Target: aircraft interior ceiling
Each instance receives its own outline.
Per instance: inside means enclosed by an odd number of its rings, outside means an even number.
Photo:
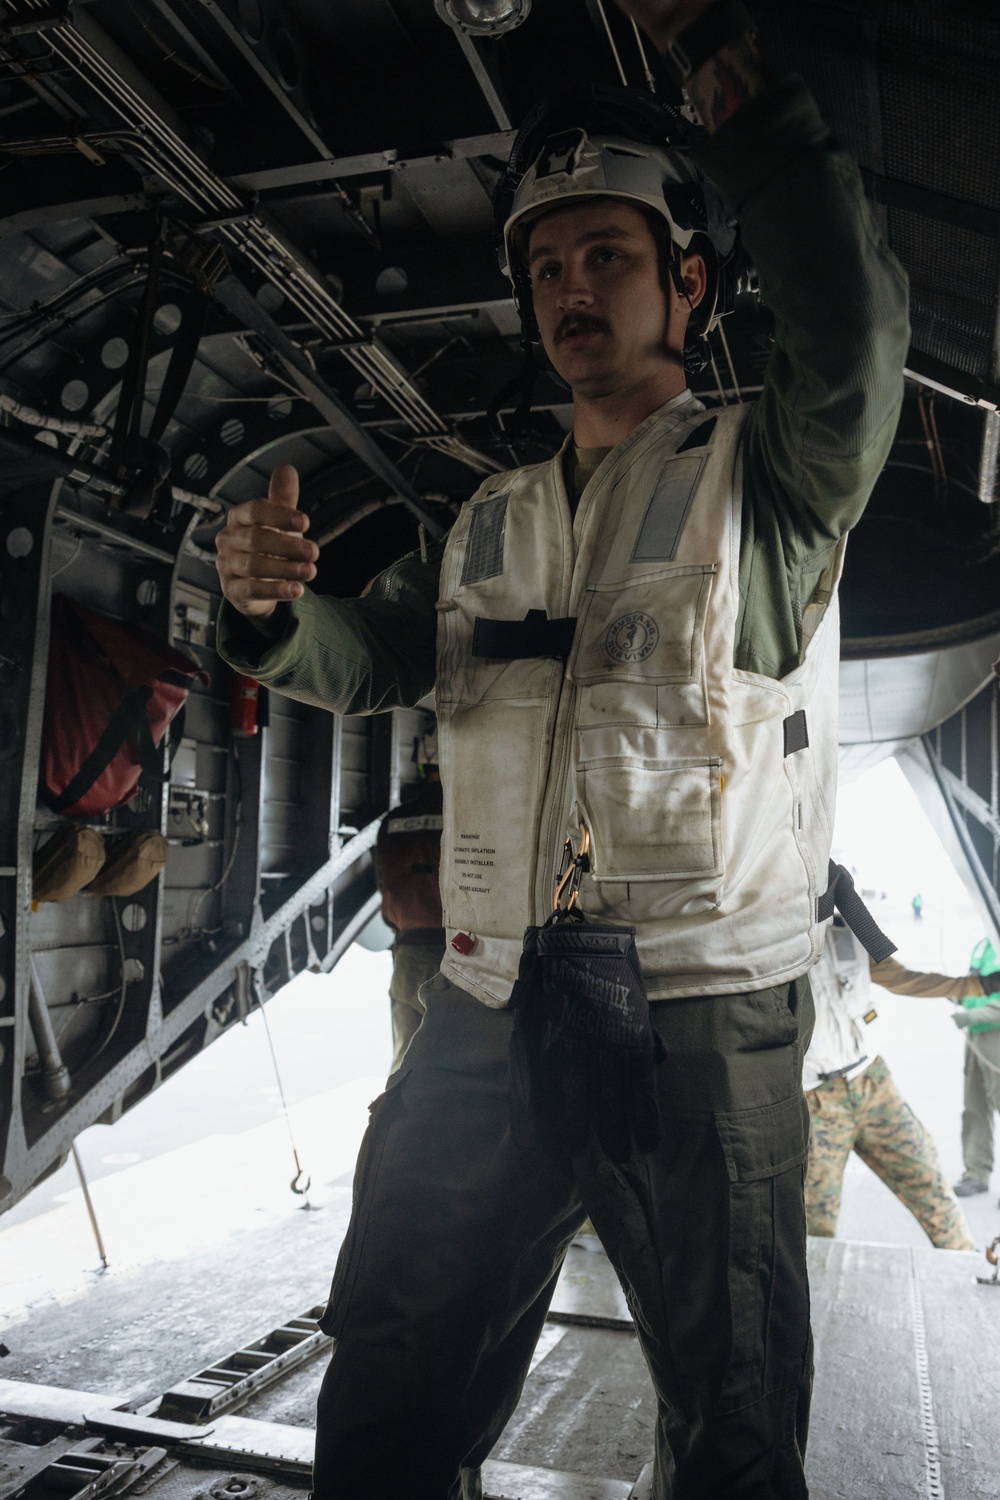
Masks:
[[[262,694],[256,734],[232,733],[232,675],[212,649],[219,596],[212,543],[230,504],[263,493],[274,462],[295,462],[321,556],[316,589],[351,596],[392,560],[443,531],[486,474],[554,453],[571,423],[566,390],[543,375],[524,437],[494,436],[486,408],[519,368],[518,322],[491,244],[491,195],[522,115],[541,97],[588,78],[678,99],[658,60],[617,9],[598,0],[506,0],[492,10],[527,12],[521,25],[485,40],[448,23],[473,0],[3,0],[0,4],[0,1044],[0,1212],[60,1163],[83,1127],[119,1116],[302,968],[329,970],[379,907],[370,855],[379,816],[417,776],[412,745],[428,720],[422,709],[353,720]],[[990,668],[1000,644],[1000,14],[977,0],[749,0],[766,56],[807,79],[833,132],[856,153],[877,218],[911,279],[913,336],[902,419],[889,461],[849,548],[842,590],[845,745],[917,745],[993,923],[1000,924],[997,687]],[[131,802],[90,821],[103,839],[158,829],[171,845],[161,876],[130,897],[81,895],[32,907],[32,856],[66,821],[40,803],[38,777],[53,594],[120,620],[140,623],[199,666],[168,781],[145,776]],[[771,351],[768,308],[747,294],[713,341],[713,362],[692,384],[710,407],[754,397]]]

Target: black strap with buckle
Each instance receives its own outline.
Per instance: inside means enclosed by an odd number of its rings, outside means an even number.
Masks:
[[[867,1053],[858,1059],[838,1069],[825,1073],[818,1073],[819,1079],[823,1082],[834,1080],[845,1076],[849,1073],[865,1064],[869,1061]]]
[[[850,872],[843,866],[831,860],[829,864],[829,881],[827,889],[817,900],[817,920],[821,922],[832,917],[835,909],[840,913],[849,927],[875,962],[880,963],[897,951],[897,947],[880,929],[856,889]]]
[[[568,658],[572,646],[577,622],[575,617],[549,619],[545,610],[528,610],[524,620],[499,620],[477,617],[474,624],[472,654],[476,657],[507,661],[541,657]]]

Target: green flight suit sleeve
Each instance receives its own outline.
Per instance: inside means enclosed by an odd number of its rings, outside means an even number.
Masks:
[[[300,599],[282,607],[263,628],[223,602],[217,628],[218,652],[233,668],[284,695],[344,714],[365,714],[414,705],[433,688],[435,679],[436,610],[443,543],[429,547],[425,563],[418,552],[404,556],[379,575],[362,598],[343,600],[306,591]]]
[[[762,392],[748,424],[745,466],[744,538],[741,553],[741,617],[737,627],[736,666],[779,678],[796,666],[802,653],[802,617],[843,534],[857,523],[888,454],[898,420],[909,335],[906,275],[885,243],[867,203],[857,165],[831,137],[803,83],[791,77],[743,105],[696,153],[697,162],[737,213],[746,245],[759,272],[763,297],[775,320],[774,346]]]

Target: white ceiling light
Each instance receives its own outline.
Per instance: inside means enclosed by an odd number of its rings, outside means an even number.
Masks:
[[[531,0],[435,0],[435,8],[439,16],[454,29],[470,35],[484,37],[496,37],[516,28],[527,18],[531,7]]]

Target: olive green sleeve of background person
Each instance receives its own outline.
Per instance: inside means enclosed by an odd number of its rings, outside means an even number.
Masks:
[[[741,555],[741,610],[736,643],[736,666],[779,679],[800,661],[802,616],[841,536],[859,520],[892,442],[903,397],[903,368],[909,340],[907,280],[881,235],[865,199],[860,174],[852,158],[833,141],[803,83],[790,77],[742,106],[696,153],[697,162],[737,213],[746,245],[759,272],[763,297],[775,319],[775,342],[764,385],[749,422],[745,466],[744,534]]]
[[[404,556],[379,575],[362,598],[342,600],[305,591],[301,598],[281,608],[264,626],[252,622],[224,601],[218,618],[218,651],[232,667],[286,696],[344,714],[365,714],[414,705],[433,688],[435,679],[436,608],[443,543],[429,547],[425,563],[418,552]]]

